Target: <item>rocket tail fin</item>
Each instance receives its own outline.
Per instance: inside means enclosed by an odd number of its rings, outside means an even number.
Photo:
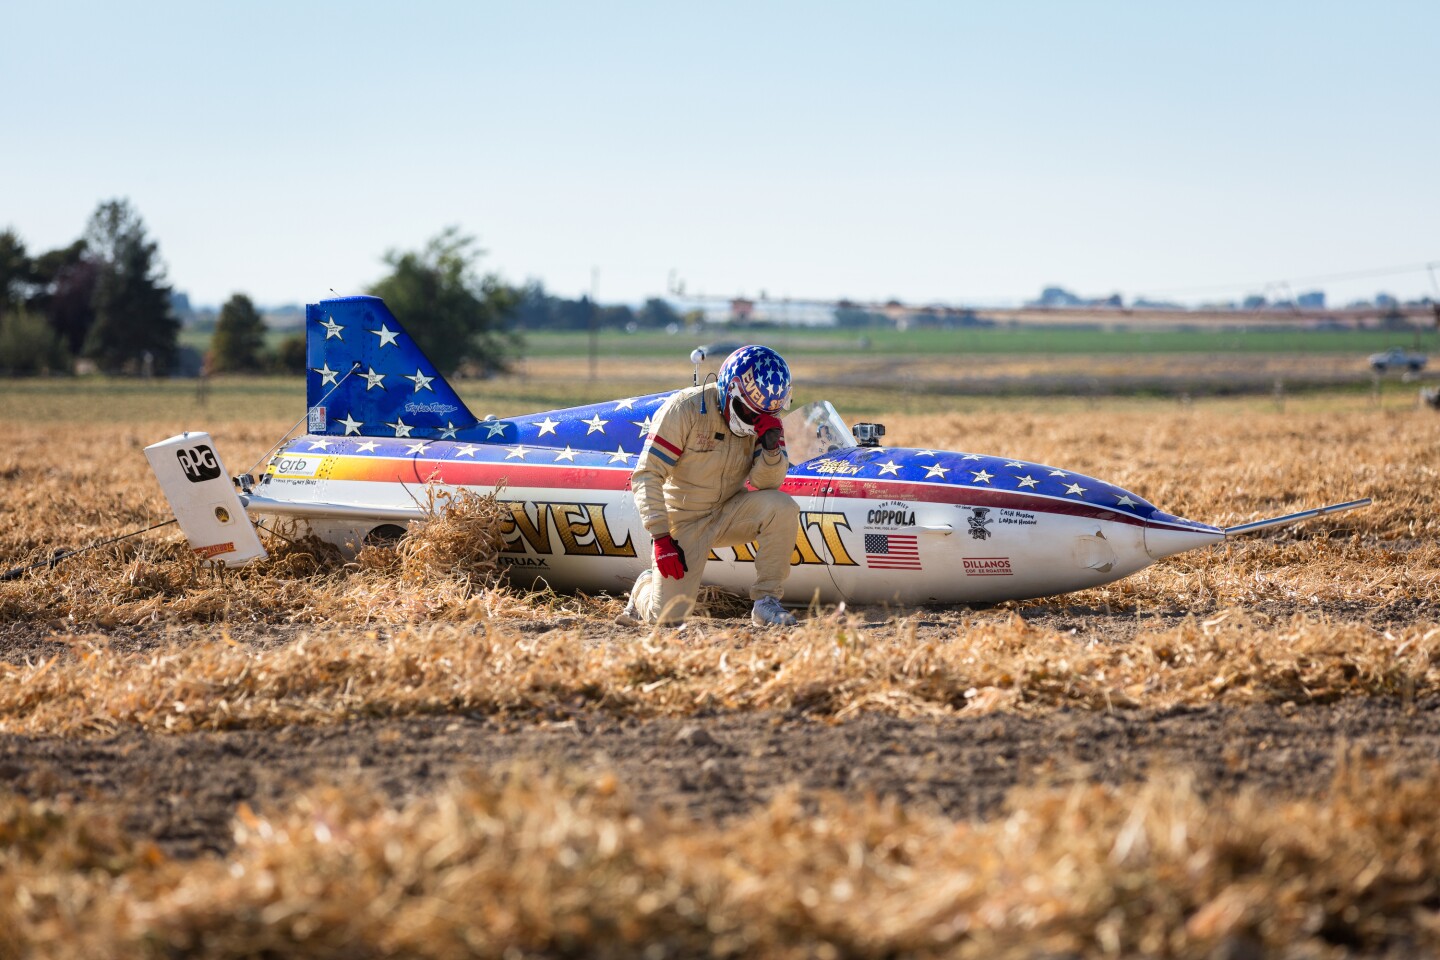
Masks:
[[[380,298],[357,296],[323,300],[306,308],[307,401],[309,434],[434,438],[454,437],[457,431],[473,426],[477,419]]]

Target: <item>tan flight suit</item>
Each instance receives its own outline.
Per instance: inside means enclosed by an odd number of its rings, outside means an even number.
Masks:
[[[795,545],[799,509],[792,497],[778,490],[790,465],[783,441],[776,451],[765,451],[755,436],[737,436],[730,431],[717,386],[712,383],[679,391],[660,406],[630,482],[644,527],[653,538],[670,533],[685,553],[689,572],[680,580],[663,578],[652,565],[652,576],[638,583],[633,599],[640,617],[647,622],[679,623],[691,612],[711,548],[758,542],[755,557],[756,580],[749,593],[753,601],[769,595],[780,599]],[[756,489],[746,490],[746,480]]]

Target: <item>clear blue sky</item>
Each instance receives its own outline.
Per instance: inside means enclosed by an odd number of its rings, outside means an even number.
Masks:
[[[1439,2],[1229,2],[545,3],[136,3],[0,0],[0,86],[8,95],[0,169],[0,228],[14,227],[34,253],[72,242],[99,201],[127,196],[159,243],[170,281],[198,303],[219,303],[236,291],[270,305],[358,291],[384,274],[384,251],[417,248],[447,225],[459,225],[489,251],[482,268],[571,297],[589,290],[595,267],[602,301],[662,295],[672,268],[694,293],[957,302],[1019,301],[1053,282],[1087,295],[1243,296],[1268,282],[1440,261]],[[1426,271],[1318,285],[1340,300],[1387,290],[1408,298],[1436,292]]]

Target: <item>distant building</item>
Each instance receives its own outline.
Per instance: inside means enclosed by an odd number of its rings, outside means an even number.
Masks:
[[[1296,300],[1297,306],[1303,309],[1314,309],[1321,310],[1326,308],[1326,297],[1324,291],[1310,291],[1299,294]]]
[[[738,297],[727,300],[700,298],[692,298],[689,302],[706,323],[720,325],[772,324],[778,326],[813,327],[828,327],[836,325],[835,310],[831,304],[812,301],[790,300],[754,300]]]
[[[1063,288],[1056,286],[1050,286],[1043,289],[1040,297],[1036,300],[1028,302],[1024,306],[1049,308],[1060,307],[1072,307],[1084,305],[1084,301],[1073,293]]]
[[[1026,303],[1025,307],[1052,308],[1123,308],[1123,299],[1120,293],[1115,293],[1107,297],[1093,298],[1083,298],[1066,289],[1056,286],[1043,288],[1041,295],[1038,299]]]

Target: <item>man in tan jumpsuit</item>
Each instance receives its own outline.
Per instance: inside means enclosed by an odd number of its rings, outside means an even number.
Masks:
[[[731,354],[721,367],[717,381],[676,392],[660,408],[630,481],[644,527],[654,539],[654,564],[637,578],[625,611],[617,619],[621,624],[679,623],[691,612],[711,548],[756,542],[752,621],[762,625],[792,625],[796,619],[779,603],[795,545],[799,508],[792,498],[778,490],[790,466],[778,415],[790,402],[790,375],[782,358],[764,346],[745,346]]]

